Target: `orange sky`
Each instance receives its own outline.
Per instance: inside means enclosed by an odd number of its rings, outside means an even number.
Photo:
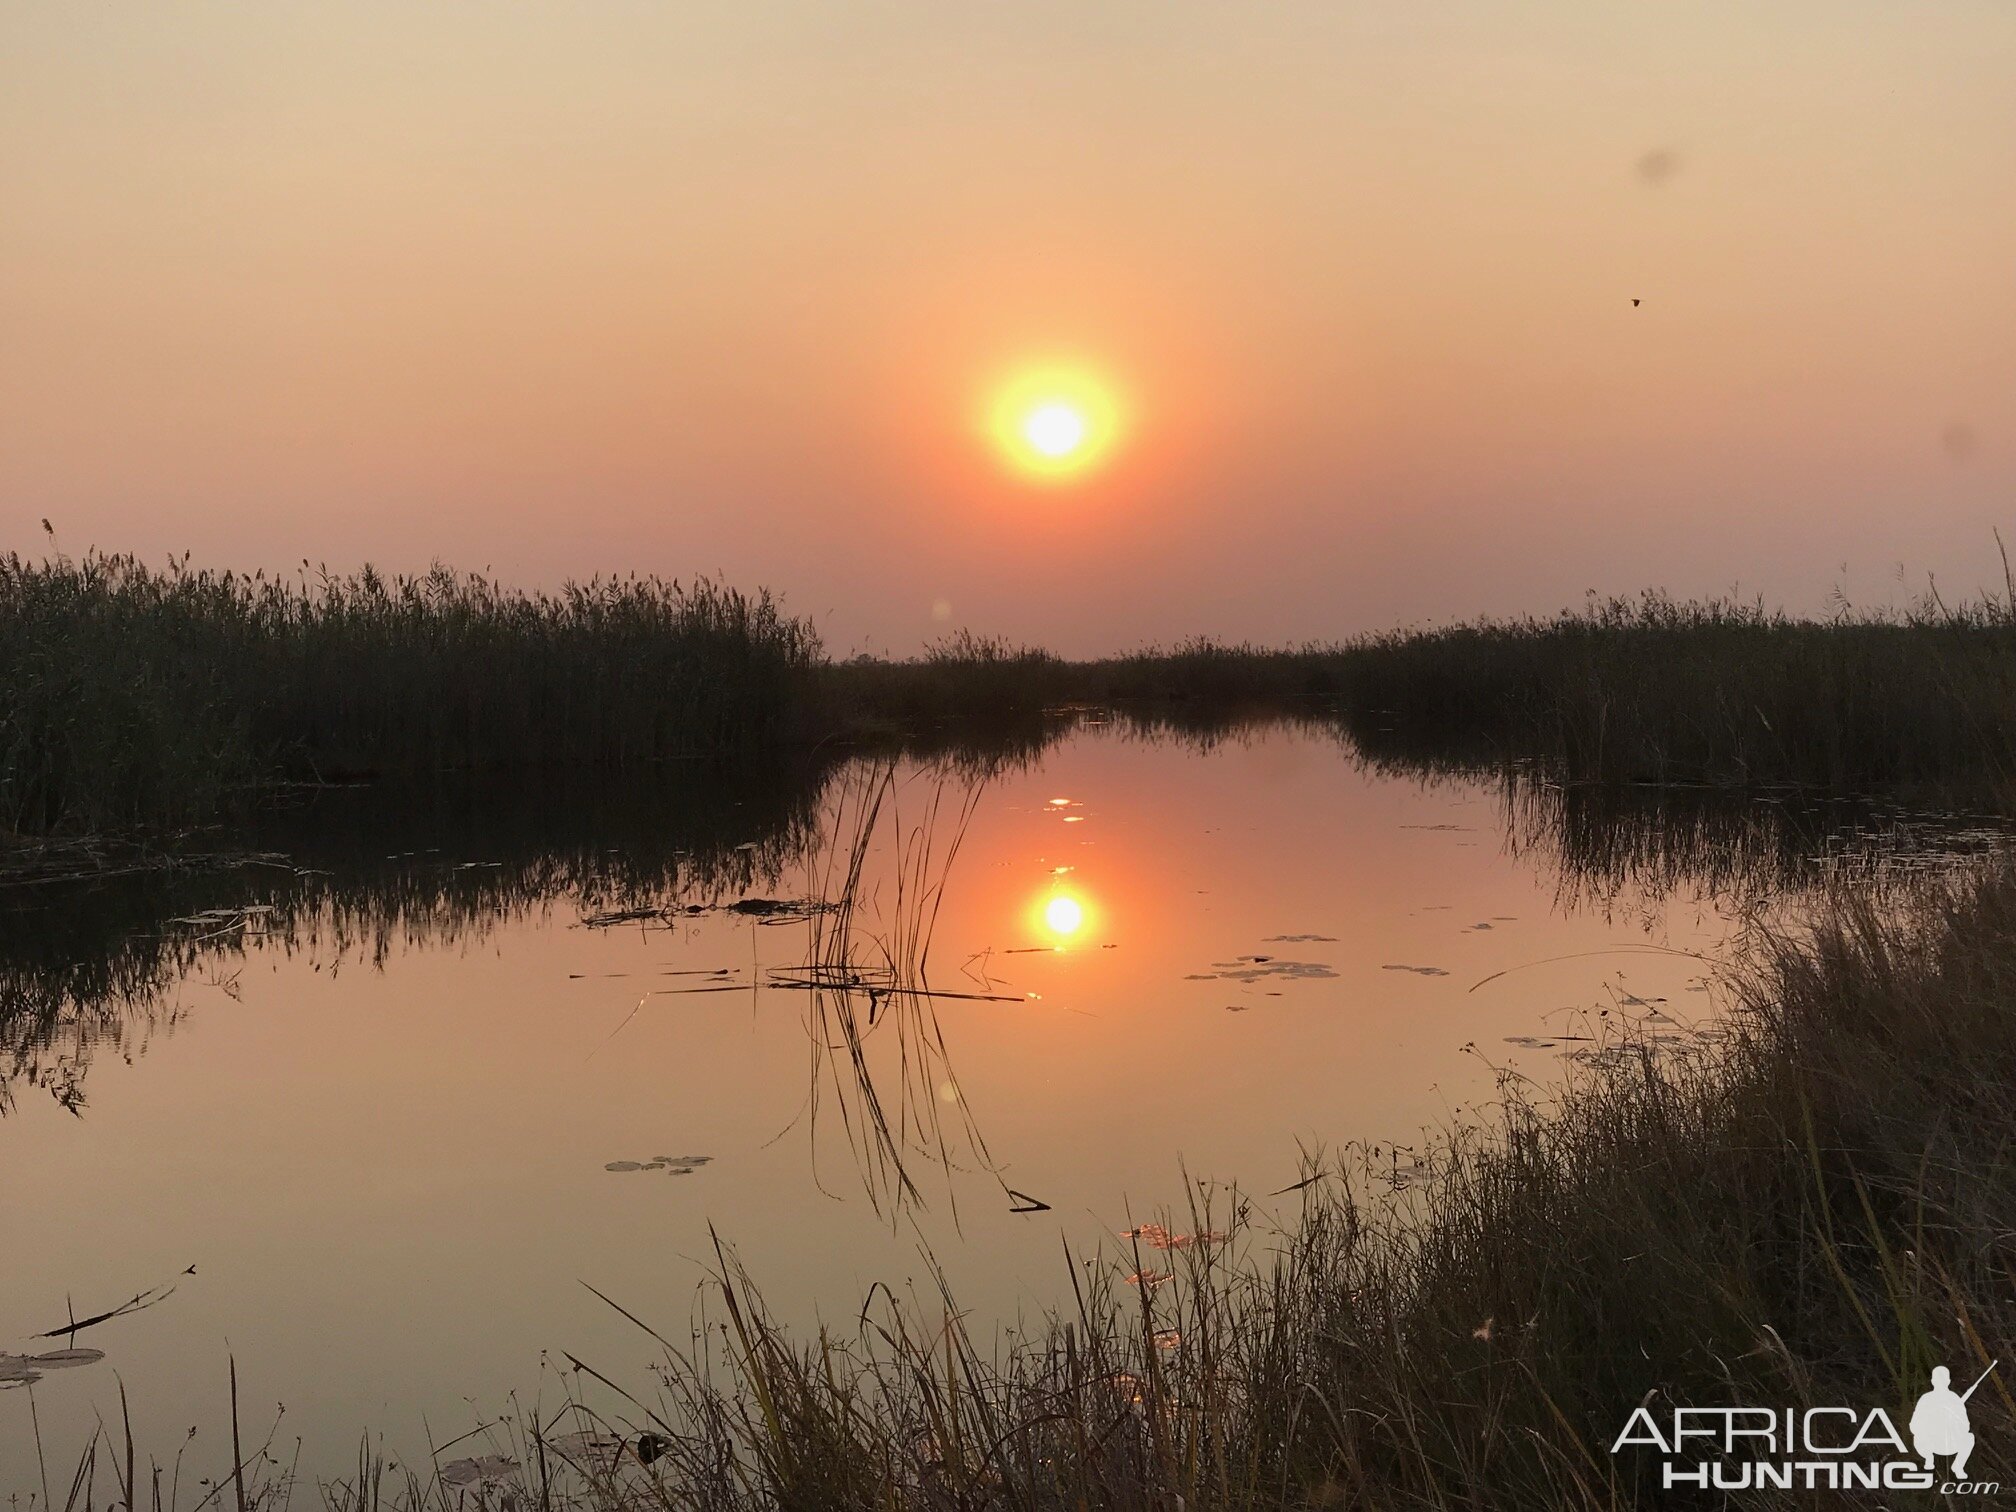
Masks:
[[[240,565],[458,562],[536,583],[613,567],[771,584],[820,621],[834,650],[909,649],[958,624],[1092,653],[1200,631],[1273,640],[1578,601],[1585,590],[1744,588],[1810,610],[1837,584],[1870,601],[1936,572],[1949,593],[1998,574],[1991,532],[2016,494],[2016,10],[2002,0],[1903,6],[1826,0],[1634,6],[1587,0],[1436,7],[1349,3],[720,3],[17,4],[0,21],[0,546],[39,551],[45,513],[70,551],[92,544]],[[1090,363],[1126,397],[1131,431],[1092,475],[1064,486],[1018,476],[976,433],[975,414],[1022,364],[1063,356]]]

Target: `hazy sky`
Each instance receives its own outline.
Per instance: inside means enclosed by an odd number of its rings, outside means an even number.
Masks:
[[[1199,632],[1273,640],[1578,602],[1586,589],[1745,590],[1816,611],[1836,584],[1869,601],[1938,580],[1950,592],[2000,576],[1991,530],[2016,510],[2016,3],[1530,1],[1502,4],[653,0],[494,4],[7,1],[0,27],[0,547],[40,552],[46,514],[66,551],[92,544],[233,565],[454,562],[537,583],[613,568],[771,585],[820,622],[833,649],[909,649],[959,624],[1089,653]],[[1104,379],[1132,422],[1100,467],[1067,484],[1036,484],[1005,467],[975,418],[1029,364],[1067,359]]]

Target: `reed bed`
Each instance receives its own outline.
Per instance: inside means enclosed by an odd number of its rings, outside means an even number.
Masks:
[[[306,567],[285,578],[196,569],[184,557],[156,570],[130,556],[0,559],[0,837],[170,827],[211,821],[232,795],[277,778],[316,780],[460,768],[580,765],[625,769],[670,757],[744,752],[782,743],[819,649],[815,634],[764,594],[748,595],[706,580],[685,584],[649,577],[599,579],[550,593],[526,593],[440,567],[420,577],[336,576]]]
[[[1803,620],[1732,600],[1685,603],[1649,593],[1549,619],[1491,622],[1369,637],[1342,653],[1343,699],[1356,737],[1369,749],[1485,763],[1519,759],[1546,761],[1578,781],[1800,785],[1866,791],[1987,792],[2016,771],[2016,618],[2009,599],[1984,599],[1952,609],[1935,600],[1898,615],[1842,613],[1829,621]]]
[[[1599,602],[1550,618],[1495,620],[1365,635],[1349,641],[1273,649],[1201,639],[1106,660],[1068,663],[1032,649],[970,636],[943,643],[920,661],[832,666],[824,675],[829,698],[847,721],[910,730],[956,724],[1001,728],[1047,711],[1107,708],[1152,730],[1211,731],[1263,714],[1337,719],[1367,755],[1401,764],[1482,769],[1527,762],[1571,782],[1800,787],[1995,803],[2016,765],[2016,613],[2007,597],[1987,597],[1952,607],[1934,597],[1900,613],[1841,613],[1813,621],[1733,600],[1682,602],[1657,594]]]
[[[0,841],[169,829],[216,820],[238,796],[281,780],[325,781],[463,768],[630,769],[676,757],[735,754],[792,745],[1036,751],[1092,708],[1158,731],[1207,734],[1259,715],[1338,719],[1368,754],[1425,763],[1538,761],[1569,781],[1808,785],[1846,791],[1925,789],[1983,800],[2016,767],[2016,616],[2007,597],[1807,621],[1734,601],[1613,600],[1552,618],[1477,622],[1277,650],[1201,639],[1109,659],[1070,663],[1040,649],[962,632],[908,662],[824,661],[815,634],[765,593],[631,576],[529,594],[440,567],[420,577],[241,574],[92,554],[0,563]]]

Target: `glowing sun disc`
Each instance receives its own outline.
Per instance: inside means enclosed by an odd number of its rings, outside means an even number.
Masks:
[[[1126,427],[1123,409],[1112,386],[1086,369],[1075,366],[1054,366],[1027,369],[1002,383],[988,403],[985,430],[1009,466],[1035,481],[1062,482],[1087,472],[1105,460],[1121,440]]]
[[[1074,899],[1067,896],[1059,896],[1050,900],[1045,909],[1044,918],[1051,930],[1060,935],[1073,934],[1082,926],[1083,912],[1081,905]]]
[[[1084,417],[1067,403],[1053,402],[1039,406],[1030,413],[1023,425],[1024,434],[1032,448],[1048,458],[1063,458],[1079,448],[1086,439],[1087,427]]]

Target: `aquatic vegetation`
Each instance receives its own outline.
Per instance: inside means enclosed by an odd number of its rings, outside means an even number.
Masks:
[[[531,593],[439,568],[421,576],[233,573],[97,554],[0,563],[0,835],[12,866],[22,838],[168,830],[209,821],[257,787],[469,768],[629,770],[666,760],[843,740],[986,762],[1036,751],[1081,720],[1212,741],[1259,717],[1340,724],[1371,758],[1429,767],[1534,762],[1573,780],[1817,785],[1843,790],[1910,787],[1991,796],[2016,756],[2016,618],[2006,598],[1809,622],[1734,601],[1613,600],[1549,619],[1490,621],[1276,649],[1201,640],[1083,663],[964,631],[907,662],[823,661],[817,635],[768,596],[713,583],[624,576]]]
[[[1915,786],[1934,793],[1993,796],[2016,764],[2016,594],[1950,606],[1934,596],[1903,613],[1842,613],[1826,620],[1804,620],[1732,599],[1684,602],[1650,592],[1555,616],[1392,632],[1354,640],[1337,654],[1338,699],[1354,740],[1370,755],[1426,764],[1531,762],[1569,780],[1620,783],[1796,784],[1845,792],[1897,791]]]
[[[280,778],[315,781],[466,767],[638,766],[672,757],[748,751],[786,741],[819,645],[809,624],[785,616],[773,600],[703,579],[685,583],[632,575],[528,593],[440,567],[420,576],[333,575],[305,564],[290,576],[194,569],[186,556],[157,569],[122,554],[28,560],[10,552],[0,563],[0,836],[182,826],[210,820],[233,795]]]
[[[1963,898],[1935,873],[1910,892],[1907,919],[1865,896],[1837,904],[1806,941],[1773,941],[1730,1033],[1710,1041],[1660,1021],[1657,998],[1619,997],[1642,1020],[1628,1040],[1504,1035],[1518,1049],[1565,1051],[1576,1081],[1564,1099],[1537,1104],[1508,1072],[1496,1121],[1419,1154],[1365,1152],[1314,1167],[1285,1206],[1201,1192],[1198,1212],[1130,1232],[1166,1270],[1106,1254],[1073,1257],[1076,1305],[1026,1337],[977,1345],[952,1302],[865,1317],[859,1337],[793,1339],[767,1319],[747,1279],[725,1255],[710,1302],[728,1314],[726,1354],[668,1355],[662,1398],[576,1442],[578,1464],[534,1422],[515,1445],[387,1482],[381,1467],[328,1494],[337,1506],[449,1506],[481,1497],[553,1506],[1184,1506],[1379,1505],[1618,1506],[1649,1491],[1603,1449],[1621,1411],[1650,1387],[1672,1401],[1717,1402],[1749,1390],[1799,1404],[1898,1391],[1924,1360],[1999,1351],[2013,1327],[2004,1236],[2016,1229],[2016,1190],[1992,1137],[2016,1112],[2006,983],[2016,979],[2016,883],[2003,875]],[[0,1046],[39,1071],[84,1002],[112,1003],[266,932],[285,940],[322,933],[368,953],[405,927],[483,930],[486,918],[566,892],[589,924],[651,923],[722,906],[726,886],[776,885],[797,805],[781,823],[710,835],[702,856],[635,865],[576,842],[437,851],[424,835],[375,835],[370,885],[292,864],[250,903],[241,883],[147,873],[127,880],[150,900],[146,943],[107,925],[105,961],[61,942],[65,976],[24,940],[17,980],[55,995],[56,1018],[24,1013]],[[919,1199],[916,1154],[988,1161],[962,1098],[940,1099],[951,1069],[931,1008],[925,975],[932,919],[969,798],[896,822],[893,775],[872,765],[841,787],[835,845],[801,895],[752,899],[751,923],[785,919],[812,934],[804,961],[732,982],[799,992],[815,1053],[812,1113],[838,1117],[853,1159],[891,1208]],[[1524,713],[1488,719],[1487,759],[1521,758],[1504,780],[1517,843],[1544,846],[1577,886],[1701,865],[1757,869],[1769,886],[1826,864],[1846,877],[1909,826],[1892,808],[1846,840],[1794,804],[1692,803],[1625,782],[1600,743],[1587,777],[1564,778],[1585,750]],[[1398,713],[1358,714],[1372,761],[1413,771],[1474,771]],[[881,816],[906,856],[888,914],[871,921],[860,860]],[[1222,731],[1237,659],[1200,654],[1211,704],[1171,727]],[[1331,967],[1258,955],[1220,962],[1199,978],[1331,977]],[[1000,656],[1002,683],[1069,687],[1073,669]],[[611,1173],[692,1175],[700,1156],[610,1161]],[[1992,776],[2000,734],[1986,727],[1959,780]],[[1923,630],[2000,645],[2001,626],[1986,620]],[[2005,1400],[1981,1431],[2004,1454],[2016,1409]],[[1695,730],[1708,775],[1748,770]],[[1815,771],[1826,782],[1883,765],[1867,753]],[[1923,730],[1867,725],[1892,743],[1941,737],[1936,719]],[[1450,935],[1513,922],[1466,912],[1445,920]],[[1805,643],[1764,625],[1761,656]],[[1991,851],[2003,832],[1955,814]],[[1386,970],[1446,977],[1440,966],[1390,963]],[[1650,707],[1632,716],[1648,742],[1658,730]],[[1003,1184],[1015,1212],[1045,1208]]]
[[[679,1156],[657,1155],[647,1161],[629,1160],[618,1160],[605,1163],[604,1170],[615,1173],[626,1173],[644,1171],[662,1171],[675,1176],[690,1175],[713,1160],[710,1155],[685,1155]]]
[[[1233,961],[1211,963],[1211,971],[1186,974],[1185,980],[1228,980],[1248,983],[1262,980],[1277,979],[1289,981],[1335,979],[1339,974],[1335,968],[1325,963],[1284,960],[1262,955],[1241,957]]]

